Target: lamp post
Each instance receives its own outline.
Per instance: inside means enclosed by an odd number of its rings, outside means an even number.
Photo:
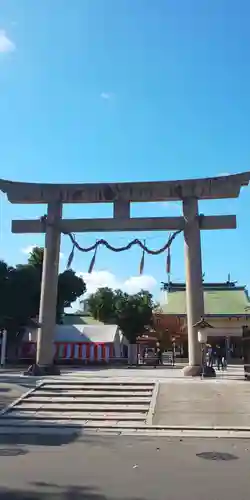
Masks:
[[[212,324],[211,326],[203,317],[197,322],[193,326],[197,328],[198,342],[200,343],[201,347],[201,374],[202,378],[212,377],[216,377],[216,373],[213,367],[211,366],[207,366],[206,361],[206,348],[207,340],[209,329],[213,328]]]

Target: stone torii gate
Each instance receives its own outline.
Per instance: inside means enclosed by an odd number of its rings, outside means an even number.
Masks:
[[[250,172],[240,174],[211,178],[174,181],[117,183],[107,184],[43,184],[16,182],[0,180],[0,190],[6,194],[10,202],[16,204],[47,204],[47,221],[45,226],[41,220],[12,220],[12,233],[45,233],[45,245],[41,292],[36,367],[36,373],[51,374],[55,372],[53,361],[53,342],[56,317],[57,287],[61,231],[72,232],[149,231],[163,231],[184,230],[186,281],[187,318],[188,330],[189,365],[183,372],[187,375],[198,375],[200,371],[200,348],[197,337],[197,329],[194,325],[204,316],[204,308],[200,230],[236,229],[236,215],[208,216],[199,216],[198,200],[235,198],[239,196],[241,187],[249,184]],[[183,208],[183,217],[172,217],[130,218],[130,203],[145,202],[181,201]],[[83,219],[62,219],[62,208],[64,203],[113,203],[113,218]]]

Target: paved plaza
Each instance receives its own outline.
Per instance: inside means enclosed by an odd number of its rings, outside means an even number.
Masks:
[[[220,379],[216,381],[205,380],[201,381],[192,380],[185,384],[176,380],[169,383],[160,383],[158,393],[153,422],[154,425],[189,427],[240,427],[250,427],[250,384],[244,381],[225,381]]]
[[[113,367],[92,367],[90,366],[85,368],[65,369],[62,372],[63,376],[71,377],[75,378],[84,376],[85,377],[92,377],[105,379],[109,378],[111,379],[116,377],[144,381],[142,380],[158,381],[163,382],[171,380],[178,379],[184,382],[192,380],[190,379],[192,378],[183,376],[183,369],[186,364],[180,363],[174,367],[170,366],[157,366],[156,368],[147,366],[140,365],[135,368],[128,368],[123,366]],[[217,371],[215,380],[228,381],[236,380],[240,381],[244,381],[244,372],[243,365],[229,365],[228,369],[224,371]],[[198,380],[196,377],[194,380]]]
[[[110,429],[124,431],[152,433],[156,434],[163,430],[179,435],[180,431],[200,431],[210,431],[217,430],[225,432],[242,431],[245,436],[250,436],[250,384],[244,380],[243,366],[236,366],[218,374],[216,379],[202,379],[184,377],[181,368],[139,369],[114,368],[106,369],[63,370],[61,377],[39,380],[11,372],[0,375],[0,382],[5,385],[11,395],[24,396],[0,417],[0,433],[3,440],[6,433],[20,433],[21,426],[25,432],[34,432],[45,427],[57,428],[60,433],[64,425],[67,429],[78,427],[82,430],[90,428],[94,431],[105,431]],[[12,403],[13,396],[6,403]],[[32,391],[24,395],[28,389]]]

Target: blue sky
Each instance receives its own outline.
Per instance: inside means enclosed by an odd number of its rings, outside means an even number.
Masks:
[[[0,0],[0,92],[1,132],[0,137],[1,177],[16,180],[43,182],[89,182],[143,180],[163,180],[233,173],[249,170],[250,98],[250,3],[245,0],[46,0]],[[238,227],[237,231],[207,232],[202,234],[203,264],[206,280],[225,280],[230,271],[231,278],[243,284],[250,284],[249,256],[249,189],[243,189],[239,200],[200,203],[201,212],[208,214],[237,213]],[[33,244],[43,244],[43,236],[10,235],[11,218],[35,218],[45,213],[45,206],[12,206],[2,196],[1,201],[0,256],[10,263],[24,262],[27,257],[21,250]],[[139,249],[119,256],[102,249],[97,256],[96,272],[91,279],[99,283],[123,284],[128,280],[133,289],[138,271],[140,256]],[[157,295],[158,284],[167,279],[165,272],[165,257],[146,257],[144,284],[158,282],[154,289]],[[178,204],[134,205],[132,213],[138,216],[177,215],[181,212]],[[69,206],[63,210],[66,217],[111,216],[111,206]],[[184,280],[183,239],[181,235],[172,247],[172,280]],[[169,235],[159,233],[141,235],[154,248],[161,247]],[[78,271],[86,272],[91,256],[77,253],[73,266]],[[115,245],[125,244],[135,234],[108,234],[108,240]],[[81,245],[90,245],[99,235],[77,235]],[[65,236],[62,240],[62,253],[67,257],[70,247]],[[66,259],[61,258],[62,270]]]

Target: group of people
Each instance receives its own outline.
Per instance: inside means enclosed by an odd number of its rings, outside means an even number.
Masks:
[[[217,367],[218,370],[225,370],[227,367],[227,350],[225,346],[219,344],[214,346],[207,345],[205,351],[205,364],[210,367]],[[149,348],[144,348],[141,354],[141,360],[143,364],[147,363],[147,360],[152,362],[149,364],[159,365],[163,365],[163,351],[161,345],[159,341],[157,341],[154,348],[153,347]],[[173,355],[173,365],[174,363],[174,353]]]
[[[216,366],[218,370],[225,370],[227,367],[227,357],[226,348],[220,345],[213,346],[215,347],[209,346],[207,347],[207,351],[206,358],[207,366],[213,367]]]
[[[158,365],[162,365],[163,363],[162,355],[163,353],[161,346],[159,341],[155,343],[155,348],[147,348],[143,349],[142,354],[142,363],[145,364],[146,360],[149,359],[150,359],[153,364]]]

